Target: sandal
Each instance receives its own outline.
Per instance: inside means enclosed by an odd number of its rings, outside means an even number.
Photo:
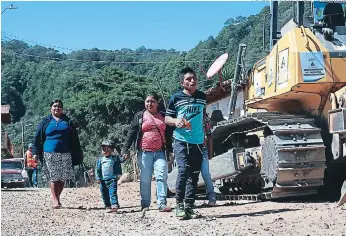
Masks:
[[[61,209],[63,207],[60,205],[57,205],[53,206],[53,209]]]
[[[55,209],[59,209],[63,207],[62,206],[60,202],[60,201],[55,202],[54,200],[53,203],[53,207],[51,208]]]
[[[108,208],[107,213],[115,213],[119,210],[118,209],[117,207],[113,207],[109,209]]]
[[[159,212],[171,212],[172,211],[170,207],[168,206],[163,206],[159,208]]]

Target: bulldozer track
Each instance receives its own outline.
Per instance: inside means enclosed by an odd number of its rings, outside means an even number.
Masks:
[[[273,190],[270,193],[272,198],[309,195],[317,193],[317,189],[323,184],[324,170],[326,168],[325,161],[325,147],[321,135],[321,129],[315,126],[314,119],[299,115],[284,114],[277,112],[260,112],[245,115],[241,117],[226,121],[218,122],[213,129],[213,135],[218,141],[225,140],[233,134],[245,134],[250,132],[263,131],[270,129],[269,134],[265,134],[265,141],[261,144],[263,165],[261,171],[265,173],[265,180],[274,182]],[[232,179],[232,177],[226,177],[225,179]],[[241,199],[245,195],[239,195]],[[262,192],[257,195],[261,196]]]
[[[271,199],[271,192],[262,192],[264,193],[254,194],[242,194],[238,195],[226,194],[216,194],[215,197],[217,201],[230,200],[238,201],[240,200],[259,201],[263,201]],[[198,198],[207,198],[206,195],[199,195]]]

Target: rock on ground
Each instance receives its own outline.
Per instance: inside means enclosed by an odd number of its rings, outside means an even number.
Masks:
[[[1,199],[1,231],[2,235],[94,235],[194,235],[311,235],[346,235],[346,208],[335,208],[336,203],[320,202],[260,202],[256,203],[246,202],[239,202],[235,204],[229,201],[218,201],[216,207],[210,208],[198,208],[199,213],[204,216],[200,219],[182,221],[175,218],[174,212],[166,213],[159,213],[155,202],[155,183],[152,184],[152,204],[150,210],[143,215],[140,211],[139,183],[124,183],[119,187],[120,209],[118,214],[111,214],[105,212],[98,187],[73,189],[64,189],[61,198],[63,209],[52,210],[49,189],[18,189],[2,190]],[[174,208],[175,199],[171,198],[167,201]],[[204,202],[199,200],[195,204],[199,206]]]
[[[119,180],[121,183],[125,183],[130,182],[133,180],[130,174],[128,173],[123,173]]]

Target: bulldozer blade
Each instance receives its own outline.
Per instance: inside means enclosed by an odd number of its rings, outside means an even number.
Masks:
[[[346,180],[345,180],[341,188],[341,196],[339,201],[337,207],[341,207],[346,201]]]

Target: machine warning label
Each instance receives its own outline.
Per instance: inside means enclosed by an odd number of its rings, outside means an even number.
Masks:
[[[273,84],[274,76],[274,62],[273,57],[270,57],[269,62],[268,81],[267,79],[268,87],[269,87]]]
[[[305,82],[314,82],[319,80],[325,78],[325,66],[323,58],[323,53],[321,52],[301,52],[300,55],[301,64],[303,80]]]
[[[278,57],[279,65],[278,70],[277,79],[279,86],[282,85],[283,85],[288,82],[288,49],[284,49],[286,50],[280,51]]]
[[[256,97],[263,96],[264,94],[264,90],[262,90],[262,72],[258,72],[260,73],[255,73],[254,76],[254,81],[255,95]]]

